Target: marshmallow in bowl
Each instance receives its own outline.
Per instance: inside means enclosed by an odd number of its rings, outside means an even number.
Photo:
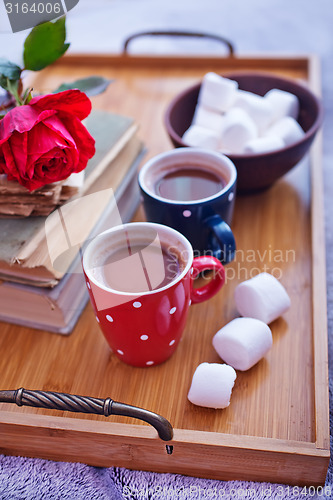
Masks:
[[[242,316],[260,320],[267,324],[272,322],[289,309],[290,305],[290,299],[283,285],[272,275],[268,273],[261,273],[254,277],[237,285],[234,294],[237,309]]]
[[[203,362],[199,365],[194,372],[190,389],[188,394],[188,398],[191,403],[195,405],[200,406],[217,409],[222,409],[228,407],[230,403],[230,399],[232,391],[236,378],[236,372],[232,367],[225,364]]]
[[[190,146],[196,147],[200,147],[213,150],[218,150],[220,142],[219,134],[215,131],[198,125],[191,125],[185,132],[183,136],[183,140]]]
[[[238,86],[238,82],[223,77],[213,72],[208,72],[203,78],[199,93],[198,100],[199,104],[207,108],[210,108],[219,112],[225,112],[232,104],[234,100]]]
[[[220,136],[224,119],[222,114],[198,104],[197,104],[193,118],[192,123],[194,125],[196,125],[210,129],[217,132]]]
[[[264,135],[267,136],[277,136],[281,138],[286,146],[293,144],[299,140],[302,139],[305,134],[303,129],[295,119],[291,117],[284,117],[279,120],[272,125],[268,128]]]
[[[243,371],[247,370],[254,366],[268,352],[272,345],[272,334],[270,329],[266,324],[259,320],[251,318],[236,318],[227,324],[217,332],[213,338],[213,346],[220,357],[229,365],[236,369]]]
[[[221,149],[229,151],[233,153],[242,153],[244,147],[247,142],[257,137],[257,129],[255,124],[248,114],[242,108],[232,108],[224,114],[224,118],[221,135]]]
[[[299,113],[299,101],[297,97],[293,94],[289,92],[283,91],[279,89],[272,89],[265,94],[264,99],[269,102],[272,108],[272,121],[276,121],[286,116],[289,116],[297,120]]]
[[[251,140],[246,143],[243,149],[243,154],[260,154],[275,151],[284,147],[284,142],[280,137],[271,135],[273,136],[259,137]]]
[[[273,107],[269,100],[251,92],[242,90],[238,90],[236,96],[233,106],[238,107],[244,110],[251,117],[255,124],[257,128],[259,135],[262,134],[273,120]]]

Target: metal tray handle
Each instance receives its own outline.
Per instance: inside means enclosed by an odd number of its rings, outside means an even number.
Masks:
[[[28,390],[21,388],[17,390],[4,390],[0,391],[0,402],[5,403],[14,403],[20,406],[25,406],[83,413],[96,414],[107,416],[114,415],[120,415],[140,419],[148,423],[154,427],[163,441],[170,441],[173,437],[173,429],[169,421],[162,416],[147,410],[115,401],[110,398],[102,399],[85,396],[81,396],[48,391]],[[168,454],[172,453],[173,447],[168,444],[166,447]]]
[[[142,32],[139,32],[129,36],[124,42],[123,47],[123,54],[128,54],[128,45],[135,39],[146,36],[160,36],[183,37],[191,37],[212,39],[217,41],[225,45],[228,49],[228,53],[229,57],[234,56],[234,48],[231,42],[225,38],[221,36],[213,34],[198,32],[174,31],[146,31]]]

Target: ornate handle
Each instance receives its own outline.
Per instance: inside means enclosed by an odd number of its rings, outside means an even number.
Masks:
[[[218,35],[199,32],[170,31],[144,31],[146,32],[141,32],[133,34],[126,39],[123,46],[123,54],[127,54],[128,44],[133,40],[140,37],[147,36],[164,36],[189,37],[206,38],[215,40],[227,46],[230,57],[234,55],[234,48],[231,42],[225,38]]]
[[[81,396],[55,392],[20,389],[16,390],[6,390],[0,391],[0,402],[7,403],[14,403],[20,406],[27,406],[83,413],[96,414],[107,416],[114,415],[120,415],[140,419],[152,425],[157,431],[160,438],[164,441],[170,441],[173,437],[173,429],[169,421],[162,416],[147,410],[137,407],[114,401],[110,398],[102,399],[85,396]],[[173,450],[172,446],[166,445],[167,453],[171,454]]]

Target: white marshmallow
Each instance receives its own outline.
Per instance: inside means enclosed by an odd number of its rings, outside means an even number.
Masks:
[[[265,99],[258,95],[248,91],[238,90],[236,98],[234,104],[234,106],[242,109],[247,112],[254,122],[258,130],[259,134],[263,133],[267,129],[268,125],[272,122],[273,118],[273,107],[269,100]]]
[[[236,318],[218,331],[213,338],[213,345],[216,351],[223,360],[234,368],[243,371],[250,369],[253,366],[268,352],[272,345],[272,336],[270,328],[264,322],[251,318]]]
[[[205,362],[200,364],[196,369],[193,376],[191,386],[188,394],[188,398],[190,402],[196,405],[210,408],[221,409],[225,408],[229,406],[232,389],[237,376],[235,370],[230,366],[223,364]]]
[[[220,140],[219,136],[216,131],[205,128],[198,125],[191,125],[185,132],[182,138],[185,143],[190,146],[200,147],[213,150],[218,150],[219,148]]]
[[[235,153],[242,153],[245,145],[248,141],[257,137],[257,130],[253,121],[243,109],[239,108],[231,108],[224,116],[221,138],[221,149]]]
[[[254,277],[241,283],[236,287],[234,295],[237,309],[242,316],[259,319],[268,325],[289,309],[290,305],[290,299],[283,285],[273,276],[267,273],[261,273]]]
[[[196,107],[193,119],[192,124],[196,125],[213,130],[217,132],[220,137],[221,133],[223,122],[223,115],[213,110],[207,108],[199,104]]]
[[[284,117],[279,120],[269,127],[263,136],[278,136],[284,141],[285,147],[295,143],[299,140],[302,139],[305,133],[302,128],[299,124],[294,118],[288,117]]]
[[[272,117],[272,121],[276,121],[286,116],[289,116],[297,120],[299,113],[299,101],[296,95],[289,92],[283,91],[279,89],[273,89],[268,91],[263,98],[271,104],[273,113]]]
[[[213,72],[208,72],[203,78],[198,98],[198,102],[202,105],[220,112],[225,112],[232,104],[235,97],[238,86],[237,82],[223,77]]]
[[[284,142],[280,137],[270,136],[262,137],[253,139],[249,141],[245,144],[243,152],[247,154],[258,154],[270,152],[275,151],[284,147]]]

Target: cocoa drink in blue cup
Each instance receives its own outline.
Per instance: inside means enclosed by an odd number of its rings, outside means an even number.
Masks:
[[[179,231],[191,242],[195,256],[202,255],[211,255],[219,259],[225,265],[233,260],[236,248],[235,239],[230,226],[233,214],[236,191],[237,170],[231,160],[223,154],[199,148],[186,147],[165,152],[150,159],[141,169],[138,180],[143,200],[144,210],[148,221],[167,225]]]

